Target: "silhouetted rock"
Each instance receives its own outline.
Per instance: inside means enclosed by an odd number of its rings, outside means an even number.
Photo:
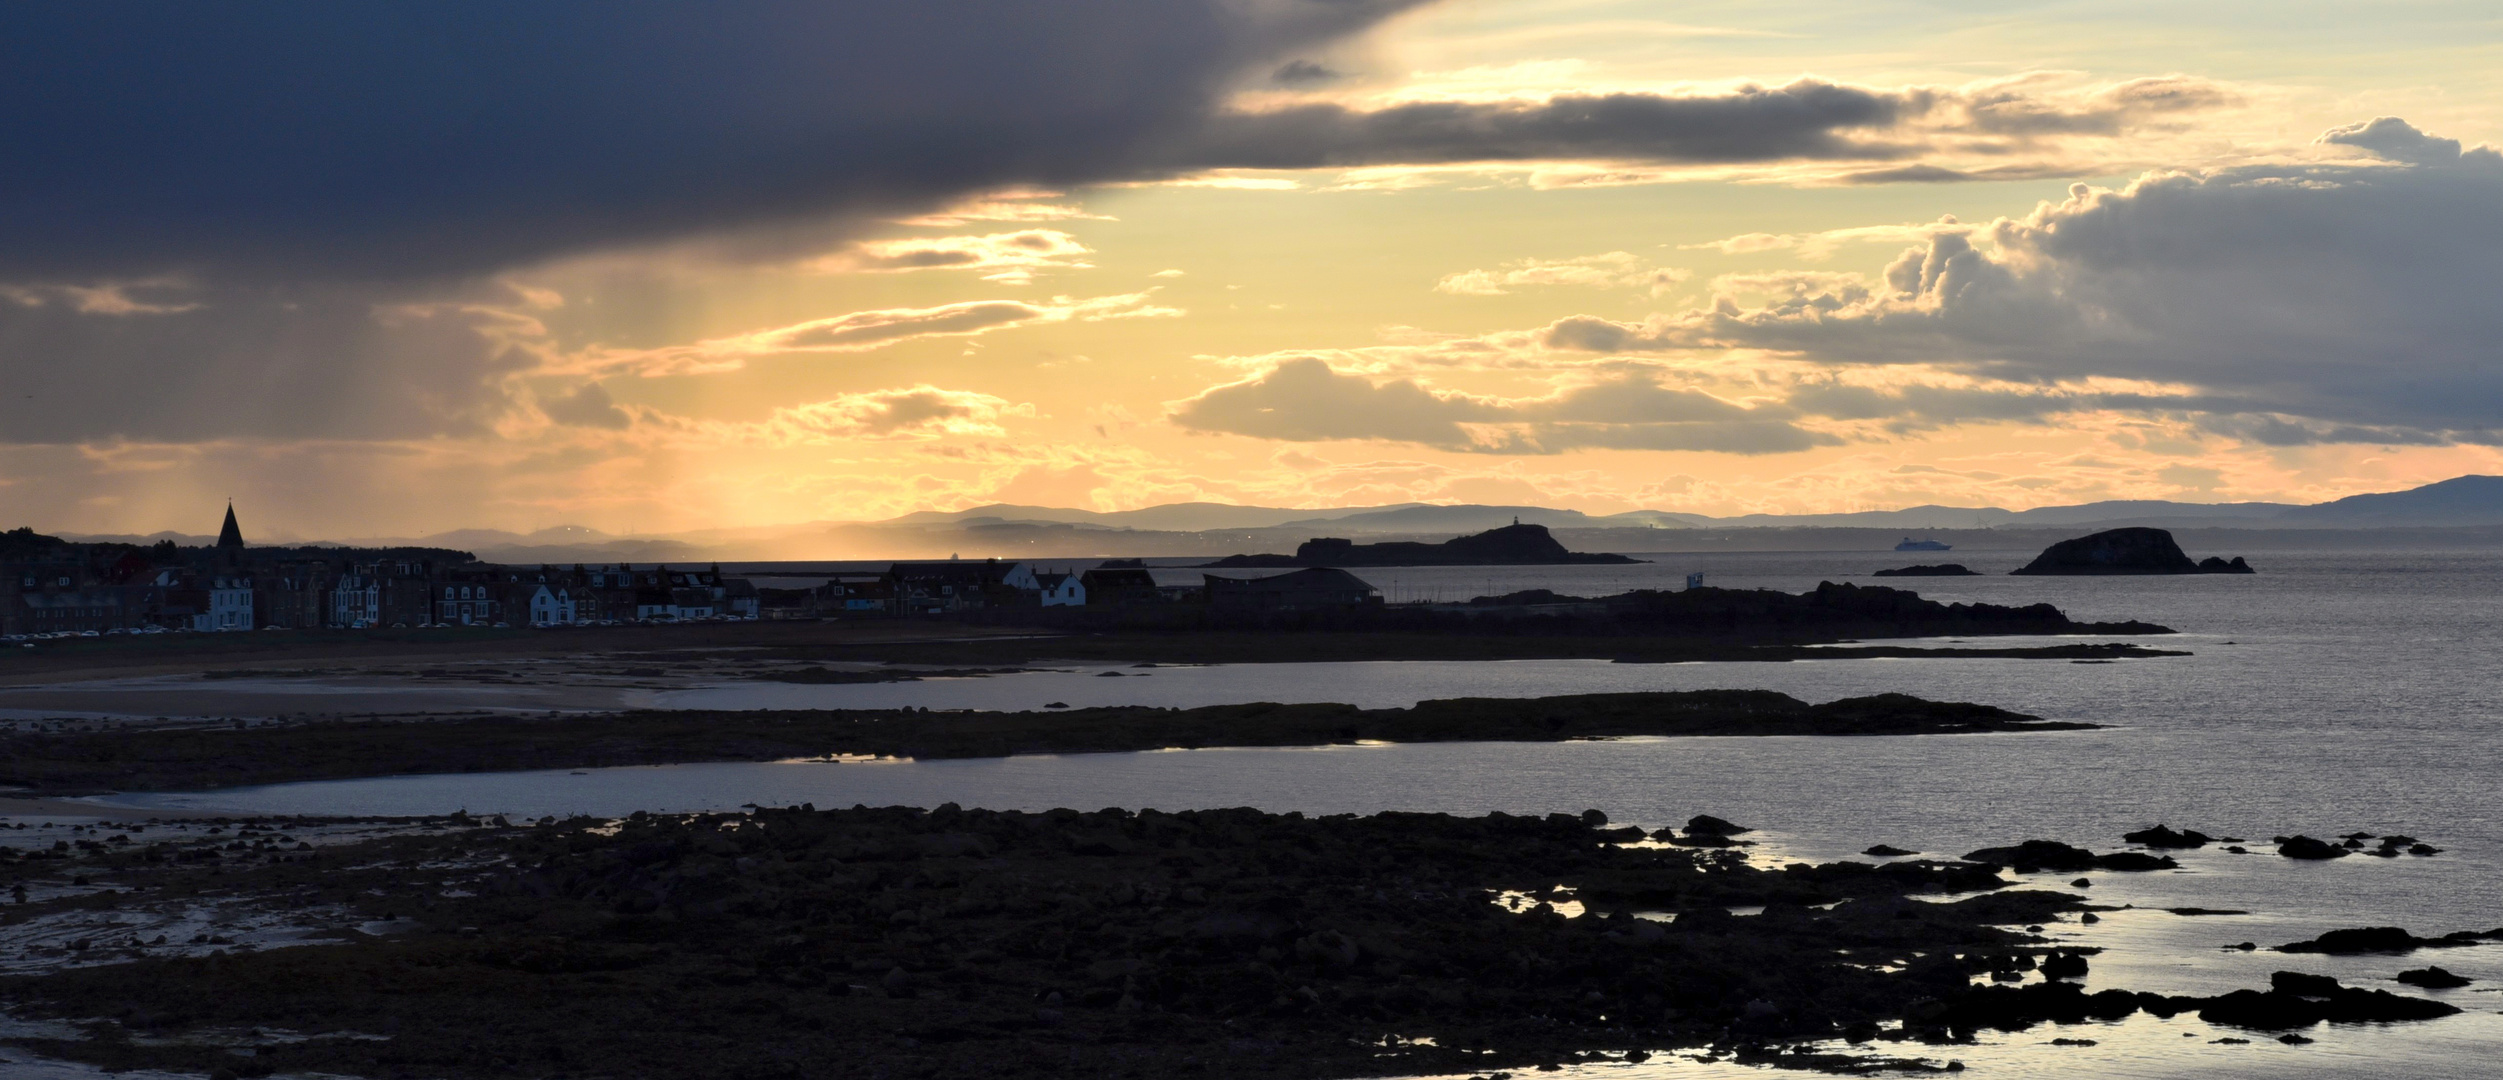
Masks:
[[[2265,993],[2243,989],[2209,1000],[2198,1012],[2207,1022],[2262,1029],[2281,1029],[2307,1026],[2320,1022],[2379,1022],[2428,1019],[2457,1014],[2460,1010],[2445,1003],[2344,986],[2328,976],[2281,971],[2271,975],[2272,989]]]
[[[1687,822],[1683,831],[1689,835],[1730,836],[1754,830],[1710,815],[1696,815]]]
[[[2055,543],[2027,565],[2011,573],[2018,575],[2126,575],[2254,572],[2239,556],[2229,562],[2214,558],[2196,564],[2181,550],[2168,530],[2128,526]]]
[[[2018,845],[1982,849],[1963,855],[1964,861],[2007,866],[2019,873],[2043,871],[2072,872],[2096,869],[2128,872],[2175,868],[2179,865],[2172,859],[2135,852],[2118,852],[2099,856],[2089,850],[2050,840],[2028,840]]]
[[[1862,854],[1875,857],[1905,857],[1919,854],[1919,852],[1905,849],[1885,844],[1878,844],[1864,850]]]
[[[1917,565],[1891,569],[1882,569],[1874,572],[1873,576],[1880,577],[1970,576],[1979,576],[1977,572],[1969,569],[1961,564],[1936,564],[1932,565]]]
[[[1300,545],[1295,555],[1233,555],[1205,565],[1210,568],[1231,568],[1476,565],[1627,564],[1642,562],[1619,554],[1571,553],[1541,525],[1517,523],[1437,544],[1399,541],[1360,545],[1343,538],[1314,538]]]
[[[2448,948],[2474,945],[2486,940],[2503,940],[2503,929],[2484,932],[2460,931],[2433,938],[2420,938],[2399,927],[2368,927],[2335,930],[2324,933],[2311,940],[2279,946],[2276,951],[2291,953],[2317,953],[2331,955],[2355,955],[2369,953],[2405,953],[2420,948]]]
[[[2397,982],[2429,989],[2450,989],[2469,985],[2473,980],[2448,971],[2438,966],[2429,966],[2425,968],[2404,971],[2394,977]]]
[[[2090,970],[2084,954],[2076,951],[2061,951],[2046,955],[2039,963],[2039,970],[2046,980],[2084,979]]]
[[[2346,849],[2308,836],[2298,835],[2282,839],[2277,852],[2284,857],[2306,860],[2323,860],[2343,857],[2349,853]]]
[[[2215,839],[2195,830],[2175,831],[2160,823],[2152,828],[2126,833],[2122,836],[2125,841],[2153,848],[2176,849],[2192,849],[2202,847]]]

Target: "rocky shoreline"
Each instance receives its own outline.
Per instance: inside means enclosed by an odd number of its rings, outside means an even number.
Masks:
[[[947,758],[1148,750],[1175,747],[1328,745],[1368,741],[1546,741],[1633,736],[1858,735],[1961,734],[2074,730],[2097,725],[2046,720],[1985,705],[1937,702],[1891,694],[1817,704],[1768,691],[1693,691],[1425,701],[1410,709],[1361,709],[1350,705],[1257,703],[1184,709],[1125,707],[996,712],[897,709],[724,712],[677,710],[582,716],[478,716],[422,722],[342,721],[278,724],[243,728],[0,734],[0,782],[36,795],[185,790],[352,777],[855,756]]]
[[[22,1023],[5,1043],[102,1067],[448,1077],[860,1078],[917,1076],[1334,1077],[1467,1073],[1646,1058],[1660,1052],[1848,1070],[1952,1071],[1951,1049],[1979,1033],[2154,1012],[2270,1035],[2317,1022],[2424,1020],[2458,1011],[2446,1004],[2284,971],[2268,987],[2200,999],[2078,987],[2096,950],[2050,943],[2035,927],[2092,915],[2078,894],[2016,887],[1989,861],[1751,865],[1737,849],[1664,844],[1597,811],[1539,817],[1402,814],[1314,817],[1249,810],[988,812],[951,806],[562,820],[439,819],[390,835],[321,846],[290,842],[322,821],[224,822],[174,840],[143,833],[0,861],[0,878],[43,894],[0,910],[0,937],[55,919],[105,928],[47,951],[55,967],[0,979],[0,1005]],[[140,938],[134,924],[185,903],[254,907],[318,929],[318,942],[273,949]],[[1701,816],[1675,835],[1725,837],[1730,824]]]

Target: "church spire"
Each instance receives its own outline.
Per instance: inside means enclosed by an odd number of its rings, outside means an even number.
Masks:
[[[245,546],[240,530],[239,525],[230,500],[216,546],[221,549],[240,549]]]

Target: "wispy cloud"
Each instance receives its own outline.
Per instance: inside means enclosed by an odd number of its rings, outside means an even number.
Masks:
[[[1506,263],[1497,268],[1470,270],[1445,276],[1436,283],[1435,291],[1463,295],[1504,295],[1514,288],[1529,286],[1575,286],[1597,288],[1645,288],[1653,295],[1665,294],[1691,275],[1688,270],[1652,266],[1639,257],[1621,250],[1594,255],[1556,260],[1525,259]]]
[[[975,336],[1009,328],[1049,323],[1180,316],[1183,310],[1151,303],[1154,290],[1084,299],[1057,297],[1043,303],[1003,300],[962,302],[925,308],[872,309],[683,345],[635,350],[592,348],[551,365],[551,371],[577,373],[629,372],[647,376],[699,374],[736,370],[755,357],[778,354],[862,352],[922,338]]]
[[[35,308],[57,305],[82,314],[111,316],[173,315],[197,310],[205,306],[201,301],[180,299],[168,294],[178,294],[189,288],[182,280],[170,278],[154,278],[122,282],[102,282],[86,284],[0,284],[0,298],[23,307]]]
[[[827,273],[897,273],[927,270],[978,271],[985,280],[1016,284],[1030,283],[1038,271],[1092,268],[1083,258],[1093,252],[1069,233],[1047,229],[1032,229],[976,236],[950,236],[863,241],[838,254],[815,260],[808,268]]]
[[[987,193],[960,201],[943,208],[897,220],[899,224],[926,227],[952,228],[976,222],[1036,222],[1082,220],[1111,221],[1115,217],[1090,212],[1079,206],[1053,200],[1065,198],[1063,193],[1049,190],[1016,188]]]

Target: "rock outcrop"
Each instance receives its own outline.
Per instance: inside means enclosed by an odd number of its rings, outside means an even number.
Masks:
[[[2214,556],[2196,563],[2183,552],[2167,529],[2128,526],[2055,543],[2029,564],[2011,573],[2018,575],[2069,575],[2073,576],[2220,573],[2248,574],[2254,572],[2239,555],[2229,561]]]
[[[1315,538],[1304,542],[1293,556],[1270,554],[1230,556],[1205,565],[1211,568],[1241,568],[1391,566],[1629,564],[1642,561],[1615,554],[1570,552],[1544,526],[1518,523],[1436,544],[1400,541],[1361,545],[1342,538]]]
[[[1961,564],[1916,565],[1893,569],[1882,569],[1874,572],[1873,576],[1880,577],[1959,576],[1979,576],[1977,572],[1969,569]]]

